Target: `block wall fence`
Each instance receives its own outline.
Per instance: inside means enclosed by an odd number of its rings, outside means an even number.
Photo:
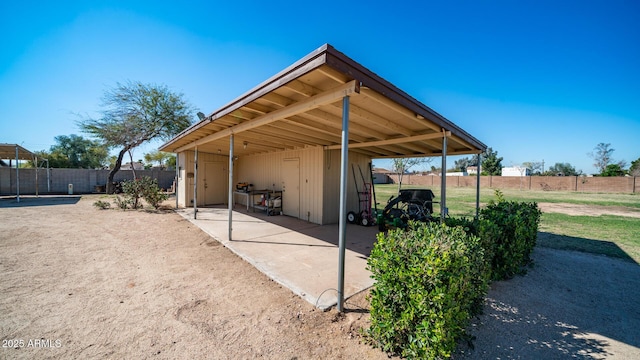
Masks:
[[[536,176],[520,177],[480,176],[480,188],[535,190],[536,191],[562,191],[616,193],[640,193],[640,179],[636,177],[590,177],[574,176],[558,177]],[[66,194],[68,190],[68,184],[73,184],[74,194],[93,193],[98,185],[105,185],[108,177],[109,170],[73,169],[50,169],[49,180],[50,192],[47,191],[47,169],[38,169],[38,194]],[[171,189],[175,176],[175,170],[136,170],[137,177],[148,176],[157,180],[160,187],[166,189]],[[1,167],[0,172],[0,195],[14,195],[16,191],[16,175],[15,168]],[[36,182],[35,169],[19,169],[20,187],[20,194],[28,195],[36,193]],[[441,183],[440,176],[411,174],[403,176],[403,184],[439,187]],[[449,176],[447,180],[447,187],[475,187],[477,176]],[[119,181],[133,179],[132,170],[122,170],[116,173],[114,180]],[[394,174],[389,174],[388,179],[393,183],[398,183],[398,176]]]
[[[96,186],[105,185],[108,178],[109,170],[75,169],[49,169],[49,183],[50,191],[48,191],[47,182],[47,169],[38,169],[38,194],[68,194],[69,183],[73,185],[73,194],[83,194],[96,192]],[[157,180],[160,187],[164,189],[171,189],[175,176],[175,170],[136,170],[135,172],[137,177],[148,176]],[[0,170],[0,195],[16,195],[16,168],[1,167]],[[20,195],[31,195],[36,194],[36,169],[19,169],[20,191]],[[114,181],[132,180],[133,175],[131,170],[121,170],[116,173]]]
[[[539,176],[514,177],[502,176],[480,176],[480,188],[511,189],[515,189],[539,191],[564,191],[610,193],[636,193],[640,192],[640,177],[594,177],[572,176],[559,177]],[[441,176],[411,174],[403,176],[403,184],[431,186],[439,187],[441,183]],[[477,176],[449,176],[447,179],[447,187],[476,187]],[[389,178],[393,183],[398,183],[398,176],[390,173]]]

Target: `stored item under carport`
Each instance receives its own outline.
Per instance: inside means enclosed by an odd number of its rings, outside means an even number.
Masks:
[[[358,212],[351,211],[347,213],[347,221],[353,224],[357,223],[363,226],[369,226],[375,224],[375,217],[372,215],[371,210],[372,200],[371,202],[372,183],[367,183],[360,167],[358,164],[359,171],[362,179],[363,185],[362,192],[359,188],[354,166],[352,165],[352,169],[356,191],[358,198]]]
[[[382,212],[377,215],[377,220],[380,231],[384,231],[389,228],[405,228],[410,220],[421,221],[430,221],[434,219],[432,216],[433,212],[433,206],[435,195],[430,189],[402,189],[397,197],[391,197]]]

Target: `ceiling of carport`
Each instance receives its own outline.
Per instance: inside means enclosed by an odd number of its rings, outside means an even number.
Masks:
[[[204,152],[229,154],[230,135],[234,134],[234,155],[238,156],[320,146],[326,149],[340,149],[342,130],[342,98],[349,95],[349,149],[374,158],[441,156],[443,143],[442,137],[447,136],[447,155],[469,154],[482,152],[486,146],[450,121],[330,46],[326,44],[274,76],[192,126],[162,146],[160,150],[172,152],[180,152],[197,148]]]

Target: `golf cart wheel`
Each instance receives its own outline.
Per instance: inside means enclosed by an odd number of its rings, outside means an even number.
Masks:
[[[357,216],[355,212],[351,211],[347,213],[347,221],[352,224],[354,224],[358,222]]]

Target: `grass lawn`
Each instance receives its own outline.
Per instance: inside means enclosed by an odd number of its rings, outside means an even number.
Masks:
[[[640,218],[607,215],[597,216],[574,216],[556,213],[543,213],[538,240],[539,246],[581,251],[622,258],[640,264]],[[563,192],[502,190],[505,198],[510,201],[561,203],[605,207],[634,211],[640,210],[640,194],[618,194]],[[447,204],[450,216],[463,217],[473,217],[475,214],[476,188],[465,188],[449,187],[447,191]],[[378,207],[383,208],[389,198],[397,193],[397,184],[380,184],[375,186]],[[480,192],[480,206],[495,198],[494,189],[485,189]],[[440,201],[440,187],[429,187],[436,195],[435,201]],[[434,212],[439,215],[439,206],[434,203]],[[426,187],[407,185],[403,189]]]

